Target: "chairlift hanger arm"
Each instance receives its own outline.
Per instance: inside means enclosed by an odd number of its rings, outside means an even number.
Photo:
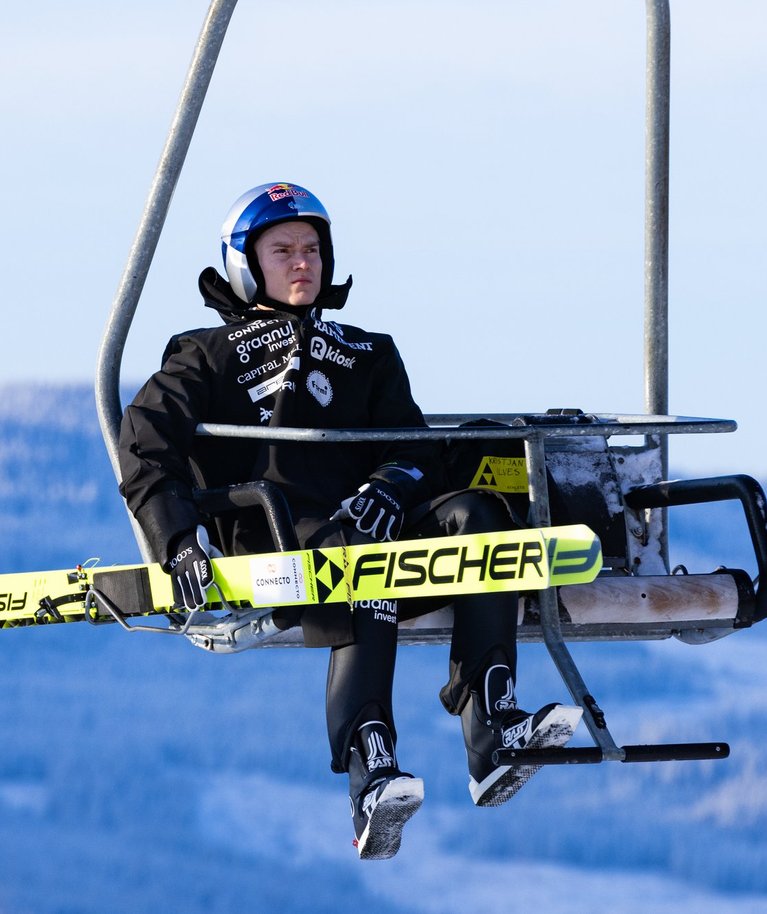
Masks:
[[[113,303],[98,354],[95,389],[98,414],[103,437],[115,474],[119,478],[118,441],[122,410],[119,391],[121,362],[125,344],[192,138],[230,20],[238,0],[211,0],[189,67],[169,131]]]

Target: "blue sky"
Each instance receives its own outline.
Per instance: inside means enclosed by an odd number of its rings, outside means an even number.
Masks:
[[[343,320],[394,334],[407,362],[417,398],[426,412],[513,412],[572,406],[595,412],[642,413],[645,4],[640,0],[442,2],[419,0],[373,5],[341,0],[280,4],[240,0],[125,352],[124,378],[137,383],[154,370],[170,333],[210,322],[195,289],[200,268],[220,264],[218,232],[229,205],[244,189],[264,181],[291,180],[314,189],[333,216],[338,279],[352,272],[356,283]],[[115,3],[43,1],[5,12],[0,107],[4,124],[2,241],[7,326],[0,381],[91,379],[100,340],[207,4],[206,0]],[[767,9],[759,0],[672,0],[671,268],[671,413],[736,418],[737,434],[673,440],[672,464],[695,473],[737,471],[767,477],[764,423],[765,270]]]

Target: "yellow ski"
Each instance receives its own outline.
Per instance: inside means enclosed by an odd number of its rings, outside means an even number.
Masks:
[[[421,597],[450,597],[473,593],[534,590],[593,581],[602,566],[600,541],[587,526],[573,525],[541,529],[514,530],[470,535],[231,557],[213,560],[215,588],[207,590],[213,607],[226,603],[256,608]],[[78,567],[74,569],[0,575],[0,627],[5,628],[75,621],[112,621],[112,616],[100,614],[95,601],[85,601],[90,589],[106,596],[124,616],[148,615],[181,611],[174,604],[170,577],[157,564],[107,567]]]

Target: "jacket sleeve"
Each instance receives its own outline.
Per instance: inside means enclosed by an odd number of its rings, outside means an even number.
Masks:
[[[398,487],[406,507],[410,507],[442,491],[444,487],[442,464],[439,458],[441,449],[438,441],[385,441],[380,451],[378,467],[370,478],[383,480]],[[413,397],[409,378],[400,354],[390,337],[386,355],[376,364],[370,415],[372,428],[427,428],[423,414]]]
[[[120,491],[144,532],[157,559],[161,562],[167,561],[174,540],[196,526],[201,520],[193,498],[194,483],[189,462],[196,426],[205,417],[210,396],[210,370],[204,355],[191,336],[180,336],[172,338],[166,350],[162,369],[150,378],[125,411],[121,426],[119,453],[121,476]]]

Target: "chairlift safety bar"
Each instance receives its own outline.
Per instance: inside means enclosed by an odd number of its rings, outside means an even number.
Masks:
[[[726,433],[736,431],[737,425],[734,420],[726,419],[641,415],[626,416],[605,414],[593,417],[597,421],[574,424],[550,422],[538,423],[539,416],[522,417],[511,414],[425,416],[429,428],[368,429],[322,429],[231,425],[215,423],[202,423],[197,426],[197,434],[203,436],[237,437],[279,441],[312,442],[316,443],[412,440],[485,440],[517,438],[523,439],[577,436],[582,437],[628,435],[637,436],[701,433]],[[507,424],[502,427],[486,426],[461,427],[462,423],[481,418],[488,418]]]

